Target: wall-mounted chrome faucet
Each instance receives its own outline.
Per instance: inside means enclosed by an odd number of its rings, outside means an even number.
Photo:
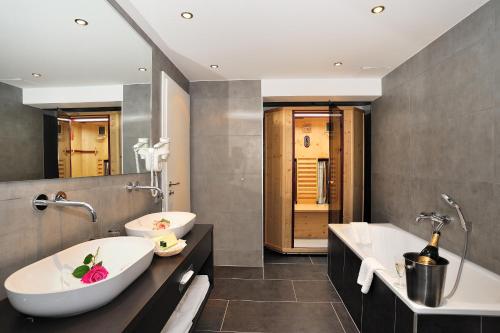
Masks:
[[[140,183],[136,182],[132,183],[133,182],[129,182],[126,186],[127,191],[132,192],[130,191],[137,190],[135,191],[142,190],[151,190],[155,199],[163,199],[164,197],[164,193],[162,189],[158,187],[154,186],[143,186],[138,184]]]
[[[33,208],[38,211],[42,211],[46,209],[50,205],[69,207],[81,207],[86,209],[90,212],[92,222],[97,222],[97,214],[94,208],[89,204],[85,202],[71,201],[67,200],[67,196],[65,192],[60,191],[55,195],[53,199],[49,200],[47,195],[43,194],[36,195],[32,202]]]
[[[451,218],[449,216],[445,215],[441,215],[437,213],[433,212],[428,213],[426,212],[422,212],[417,216],[416,221],[418,223],[422,222],[424,220],[430,220],[432,224],[433,230],[435,232],[440,232],[444,226],[445,225],[451,222]]]

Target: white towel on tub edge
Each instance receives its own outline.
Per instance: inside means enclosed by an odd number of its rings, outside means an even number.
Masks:
[[[362,286],[361,291],[362,293],[367,294],[371,286],[373,279],[373,275],[376,270],[381,270],[385,268],[373,257],[367,257],[362,261],[358,276],[357,283]]]

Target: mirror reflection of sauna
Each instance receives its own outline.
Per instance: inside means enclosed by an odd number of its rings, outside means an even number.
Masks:
[[[82,177],[94,176],[115,175],[121,173],[120,120],[120,112],[92,113],[75,113],[59,114],[57,118],[58,132],[58,149],[57,153],[58,159],[58,172],[59,178]]]
[[[265,162],[264,186],[265,190],[264,220],[265,232],[264,240],[267,248],[283,253],[325,253],[327,249],[328,223],[346,223],[363,220],[364,130],[364,111],[353,107],[331,110],[326,107],[310,107],[292,108],[286,107],[267,110],[264,117],[265,138],[264,142]]]

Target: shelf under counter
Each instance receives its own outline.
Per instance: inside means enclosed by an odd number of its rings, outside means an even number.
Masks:
[[[211,287],[213,284],[213,225],[197,224],[184,238],[187,242],[186,248],[178,255],[166,258],[155,256],[150,267],[118,296],[108,304],[95,310],[76,316],[64,318],[34,318],[21,314],[12,307],[7,299],[0,301],[0,332],[63,332],[67,333],[91,330],[95,332],[160,332],[189,286],[192,280],[183,287],[179,283],[183,275],[191,269],[197,274],[208,275]]]

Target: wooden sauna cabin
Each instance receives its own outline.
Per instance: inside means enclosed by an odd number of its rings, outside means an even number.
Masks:
[[[311,107],[299,108],[285,107],[265,111],[264,119],[264,243],[267,248],[283,253],[326,253],[328,223],[344,223],[363,220],[364,148],[364,112],[356,108],[344,108],[336,110],[331,115],[325,107]]]

